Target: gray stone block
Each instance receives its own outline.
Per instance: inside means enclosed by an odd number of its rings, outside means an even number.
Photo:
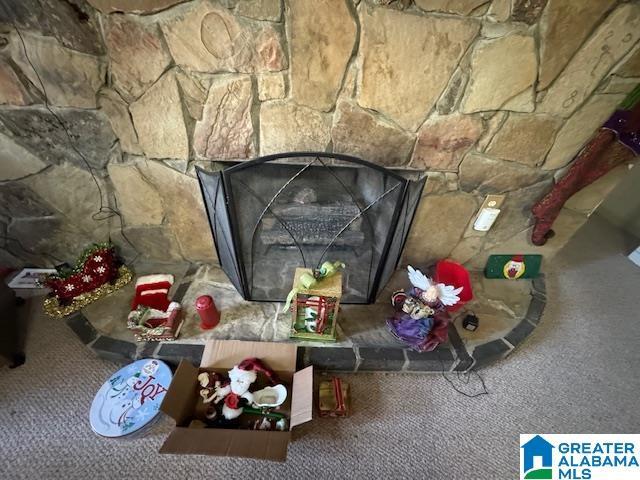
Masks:
[[[484,366],[505,356],[511,349],[509,345],[501,339],[497,339],[479,346],[475,348],[472,355],[476,362],[474,366],[479,367]]]
[[[78,312],[67,318],[66,321],[67,325],[69,326],[85,345],[90,343],[96,339],[98,335],[98,333],[94,327],[87,320],[82,313]]]
[[[546,285],[545,278],[544,274],[540,274],[539,276],[532,280],[532,295],[539,298],[544,301],[546,298]]]
[[[351,348],[327,347],[309,347],[309,362],[317,369],[330,371],[334,370],[341,371],[354,371],[356,364],[355,351]]]
[[[469,370],[474,364],[474,359],[468,355],[466,355],[466,356],[458,358],[457,362],[454,368],[453,367],[453,371],[460,372],[465,372]]]
[[[184,276],[185,279],[187,279],[194,275],[197,272],[201,265],[200,265],[196,263],[191,263]]]
[[[432,372],[438,373],[444,371],[450,371],[456,358],[450,348],[441,345],[431,352],[416,352],[411,350],[407,350],[406,353],[409,363],[407,367],[407,371]]]
[[[542,316],[544,309],[546,305],[546,301],[539,297],[533,296],[525,317],[529,321],[536,325],[538,324]]]
[[[153,342],[150,341],[146,342],[137,344],[137,353],[136,358],[140,359],[147,358],[152,358],[159,346],[159,342]]]
[[[175,302],[181,303],[191,283],[189,282],[182,282],[178,287],[176,291],[171,300]]]
[[[403,367],[405,363],[405,358],[403,349],[395,348],[379,348],[359,347],[359,353],[361,361],[357,371],[400,371]]]
[[[515,347],[523,341],[535,329],[535,325],[531,323],[525,318],[515,327],[513,329],[509,334],[505,336],[505,340],[507,341]]]
[[[192,363],[193,365],[198,366],[200,363],[204,349],[204,345],[192,344],[170,343],[163,343],[157,352],[156,357],[174,366],[178,365],[182,359],[186,360]]]
[[[95,342],[91,344],[91,348],[99,357],[119,363],[128,363],[134,360],[136,352],[136,346],[134,343],[116,339],[106,336],[99,336]]]
[[[464,343],[461,338],[459,333],[453,322],[450,322],[448,329],[448,336],[449,342],[455,351],[456,354],[459,359],[467,359],[471,358],[467,349]]]

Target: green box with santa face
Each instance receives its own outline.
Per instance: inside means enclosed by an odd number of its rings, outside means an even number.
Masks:
[[[313,275],[312,269],[296,268],[293,287],[296,293],[292,303],[292,323],[290,337],[308,340],[329,341],[335,341],[337,320],[342,292],[342,274],[338,272],[326,278],[320,280],[310,288],[304,288],[302,279],[304,275]]]

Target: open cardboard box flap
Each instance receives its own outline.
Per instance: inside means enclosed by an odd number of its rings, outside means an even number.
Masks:
[[[187,361],[182,360],[174,375],[171,385],[160,408],[165,413],[176,421],[176,428],[169,434],[159,453],[189,454],[199,454],[259,458],[280,461],[286,460],[287,448],[291,436],[290,432],[243,430],[211,428],[190,428],[189,424],[198,398],[197,387],[197,376],[200,370]],[[313,396],[313,366],[295,373],[297,347],[292,344],[280,343],[210,340],[205,346],[200,368],[229,370],[246,358],[255,357],[262,359],[276,372],[286,372],[292,374],[290,428],[312,420]]]
[[[232,340],[228,341],[216,340],[211,340],[206,343],[200,365],[201,368],[220,368],[229,370],[246,358],[255,357],[264,360],[272,370],[277,371],[295,372],[297,348],[294,344],[288,343],[256,342],[240,341]]]

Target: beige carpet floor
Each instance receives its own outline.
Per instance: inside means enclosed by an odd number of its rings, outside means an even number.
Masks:
[[[354,414],[345,420],[316,420],[295,430],[295,440],[289,448],[289,461],[284,464],[237,459],[164,455],[156,453],[172,423],[165,418],[141,438],[118,441],[97,437],[89,427],[87,415],[94,393],[117,366],[94,357],[62,322],[45,318],[34,309],[27,346],[27,364],[15,370],[0,369],[0,479],[122,479],[165,479],[388,478],[507,479],[518,478],[519,433],[638,433],[640,429],[639,398],[640,326],[637,301],[640,284],[640,271],[622,255],[628,240],[600,222],[591,220],[553,266],[547,264],[549,301],[541,326],[512,356],[482,371],[490,394],[476,398],[462,397],[440,375],[362,374],[346,376],[353,388]],[[480,389],[477,378],[460,387],[472,392]]]

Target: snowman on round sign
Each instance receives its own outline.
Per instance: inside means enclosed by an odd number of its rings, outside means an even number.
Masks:
[[[105,392],[98,416],[101,422],[107,427],[115,426],[117,428],[123,428],[144,402],[143,392],[137,392],[135,386],[148,383],[149,377],[153,378],[153,376],[160,366],[157,360],[151,360],[144,364],[141,370],[136,372],[128,378],[124,379],[114,379],[111,384],[111,388]]]

